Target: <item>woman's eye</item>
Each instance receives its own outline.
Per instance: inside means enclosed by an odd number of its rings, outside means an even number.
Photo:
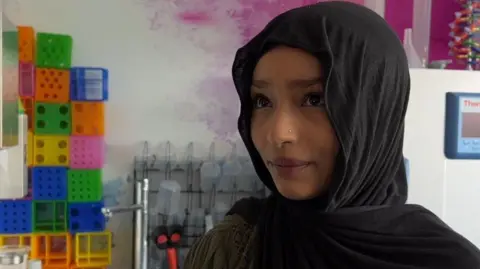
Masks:
[[[317,93],[311,93],[313,94],[308,94],[305,98],[304,104],[302,105],[308,106],[322,107],[325,103],[324,97],[321,94]]]
[[[266,107],[271,106],[270,103],[270,102],[265,96],[257,95],[259,96],[255,96],[252,101],[253,107],[255,109],[263,108]]]

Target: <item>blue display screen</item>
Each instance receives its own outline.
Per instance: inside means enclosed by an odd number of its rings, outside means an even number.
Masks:
[[[480,98],[461,98],[460,103],[461,101],[461,111],[460,115],[461,119],[461,137],[466,138],[480,138]]]
[[[445,149],[444,147],[445,156],[450,159],[480,159],[480,93],[471,93],[449,92],[446,96],[445,133]]]

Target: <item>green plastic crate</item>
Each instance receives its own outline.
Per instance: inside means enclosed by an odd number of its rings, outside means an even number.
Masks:
[[[71,135],[71,108],[69,104],[38,103],[35,103],[34,119],[35,121],[34,130],[35,134],[52,135]]]
[[[67,196],[68,202],[97,202],[102,200],[103,195],[102,172],[101,170],[71,169],[68,172],[68,192]]]
[[[47,33],[37,33],[36,50],[36,66],[42,68],[47,68],[68,69],[71,67],[72,49],[73,41],[72,37],[68,35],[64,35]]]
[[[36,200],[38,201],[33,201],[33,232],[63,232],[67,231],[67,205],[66,201],[40,201]]]

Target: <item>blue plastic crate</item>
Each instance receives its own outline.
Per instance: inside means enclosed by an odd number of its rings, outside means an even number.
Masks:
[[[102,212],[102,208],[104,207],[104,202],[99,202],[87,203],[70,203],[68,206],[68,221],[69,225],[68,228],[69,232],[73,233],[84,232],[97,232],[105,230],[106,221],[105,217]]]
[[[32,201],[28,200],[0,200],[0,234],[15,234],[32,233]]]
[[[70,89],[71,100],[76,101],[104,101],[108,100],[108,70],[103,68],[87,67],[72,67],[71,70],[71,74],[70,78],[71,82]]]
[[[32,169],[32,182],[33,186],[32,191],[34,201],[35,200],[66,200],[68,191],[67,184],[67,168],[61,167],[36,167]]]

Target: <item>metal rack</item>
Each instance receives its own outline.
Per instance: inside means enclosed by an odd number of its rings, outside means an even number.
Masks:
[[[135,216],[134,235],[134,269],[150,269],[148,258],[148,229],[149,217],[148,210],[149,178],[144,178],[142,179],[135,179],[135,203],[129,206],[123,207],[124,206],[102,208],[102,212],[105,216],[107,220],[111,218],[116,214],[125,213],[130,213],[134,212]]]
[[[221,167],[226,168],[228,161],[226,157],[215,158],[215,142],[210,145],[208,156],[197,158],[193,157],[194,144],[190,143],[186,146],[185,157],[180,161],[172,158],[172,149],[171,144],[167,142],[163,152],[153,152],[149,143],[144,142],[141,156],[134,157],[133,174],[134,182],[139,182],[148,178],[146,185],[135,184],[135,204],[129,210],[135,210],[135,264],[140,264],[147,258],[145,267],[134,267],[138,269],[170,269],[166,263],[166,256],[165,251],[157,249],[151,237],[154,229],[159,226],[178,225],[183,228],[182,238],[177,250],[179,258],[179,267],[183,268],[182,263],[189,248],[196,239],[204,234],[207,229],[209,216],[213,224],[217,223],[222,220],[227,210],[239,199],[252,196],[265,197],[265,190],[253,171],[247,178],[237,174],[233,179],[242,182],[252,182],[248,188],[240,188],[234,183],[226,187],[221,184],[215,185],[207,190],[202,185],[202,168],[209,163],[216,163]],[[170,199],[162,196],[160,186],[164,181],[177,182],[180,186],[179,194],[180,198],[178,206],[171,206],[179,209],[169,213],[159,212],[157,205],[160,199]],[[238,163],[249,166],[249,158],[245,156],[235,156],[236,147],[232,146],[232,155]],[[141,210],[139,205],[144,206],[145,210]],[[223,170],[221,177],[226,174]]]

